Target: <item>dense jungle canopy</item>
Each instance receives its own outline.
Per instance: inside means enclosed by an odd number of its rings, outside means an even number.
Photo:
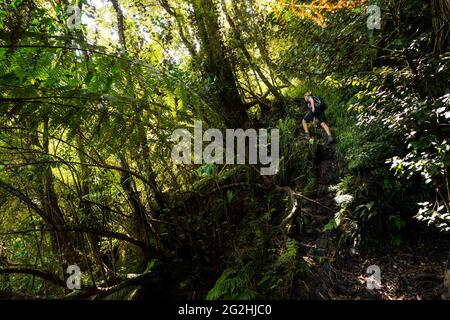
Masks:
[[[0,298],[9,299],[265,299],[450,299],[450,270],[445,277],[450,248],[450,26],[450,0],[79,0],[4,0],[0,2]],[[204,129],[279,129],[279,173],[261,176],[259,164],[238,165],[213,163],[181,164],[173,162],[173,132],[181,128],[194,133],[194,123],[201,121]],[[307,112],[304,95],[307,91],[327,102],[326,118],[336,142],[329,145],[320,126],[311,125],[311,138],[303,136],[302,119]],[[378,265],[382,278],[375,291],[367,289],[367,269]],[[79,269],[82,286],[75,291],[69,285]]]

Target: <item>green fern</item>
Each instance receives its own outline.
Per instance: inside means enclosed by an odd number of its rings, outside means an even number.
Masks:
[[[207,296],[206,300],[216,300],[220,299],[229,300],[247,300],[256,299],[257,293],[247,288],[248,284],[248,280],[233,269],[226,269],[218,279],[213,289],[210,290]]]

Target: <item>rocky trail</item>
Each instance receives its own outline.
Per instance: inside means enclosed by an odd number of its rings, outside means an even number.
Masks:
[[[335,147],[319,143],[317,158],[316,174],[318,178],[317,186],[314,196],[302,210],[301,217],[305,222],[302,234],[298,237],[302,255],[311,268],[311,275],[308,284],[312,294],[316,299],[361,300],[421,300],[440,299],[444,289],[443,281],[450,245],[450,241],[418,223],[415,234],[410,234],[400,248],[386,252],[381,252],[374,254],[364,254],[357,251],[339,246],[339,237],[337,232],[324,231],[324,228],[339,210],[336,205],[330,187],[336,185],[339,181],[340,175],[338,166],[335,156]],[[377,290],[368,290],[367,279],[371,276],[366,273],[368,268],[375,265],[379,266],[381,271],[381,288]]]

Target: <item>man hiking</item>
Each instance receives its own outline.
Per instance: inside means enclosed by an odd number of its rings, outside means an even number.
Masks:
[[[335,142],[330,129],[326,122],[325,111],[327,108],[326,104],[322,98],[317,97],[313,96],[311,92],[305,93],[305,101],[306,105],[309,110],[307,114],[304,118],[302,122],[305,133],[306,139],[311,137],[309,132],[308,123],[312,123],[315,118],[319,121],[320,125],[325,131],[328,137],[327,140],[328,144]]]

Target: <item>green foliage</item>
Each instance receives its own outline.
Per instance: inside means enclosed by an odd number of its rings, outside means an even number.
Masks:
[[[371,179],[348,176],[341,181],[341,183],[334,188],[336,194],[335,201],[337,205],[341,208],[332,222],[327,226],[327,230],[332,230],[338,227],[342,234],[341,238],[344,242],[361,249],[366,250],[380,249],[390,245],[398,245],[406,225],[404,220],[408,217],[404,212],[408,207],[408,201],[404,193],[404,186],[398,180],[393,190],[387,183],[391,180],[386,180],[384,185],[379,183],[380,176],[372,173]]]
[[[250,290],[246,289],[249,284],[249,279],[242,277],[239,273],[232,269],[226,269],[218,279],[213,289],[210,290],[207,296],[206,300],[251,300],[256,298],[256,293]]]
[[[301,118],[291,118],[289,117],[278,121],[277,127],[280,131],[280,149],[282,153],[280,155],[280,170],[277,176],[280,185],[302,184],[307,185],[314,181],[314,172],[313,172],[317,143],[313,141],[311,142],[301,138],[299,130]],[[291,108],[295,109],[299,107],[294,104]]]
[[[301,281],[306,275],[309,270],[298,252],[298,244],[296,240],[284,237],[273,224],[273,215],[277,210],[271,210],[259,216],[250,215],[245,218],[240,225],[239,237],[227,264],[232,268],[227,268],[217,280],[215,286],[209,292],[207,296],[208,299],[287,299],[300,292],[305,295],[305,289]]]
[[[450,233],[449,195],[450,135],[449,46],[439,45],[432,20],[446,13],[432,11],[431,2],[382,0],[376,1],[384,10],[382,30],[367,30],[365,7],[326,12],[326,29],[287,10],[278,13],[261,1],[232,1],[157,1],[151,8],[128,0],[120,1],[124,25],[119,22],[121,14],[111,6],[98,7],[98,1],[82,1],[84,17],[90,23],[70,30],[65,2],[13,0],[0,2],[0,211],[0,267],[29,266],[60,276],[65,265],[76,263],[82,267],[85,284],[105,285],[125,279],[127,274],[149,272],[165,284],[167,293],[181,298],[236,299],[298,298],[307,292],[303,282],[308,271],[292,231],[287,235],[279,225],[291,204],[277,186],[288,186],[305,195],[321,193],[317,186],[324,184],[316,170],[324,130],[312,126],[313,139],[302,139],[301,118],[306,112],[302,95],[309,90],[326,100],[328,122],[337,138],[336,155],[341,181],[334,189],[339,212],[323,229],[340,233],[342,242],[368,250],[401,245],[413,217]],[[279,128],[281,159],[279,175],[262,178],[250,167],[211,164],[175,166],[170,157],[172,131],[181,128],[191,130],[195,120],[202,120],[206,127],[224,129],[231,126]],[[0,290],[11,290],[49,297],[64,297],[64,290],[30,275],[1,275]],[[147,285],[131,285],[104,298],[109,300],[139,298]]]

